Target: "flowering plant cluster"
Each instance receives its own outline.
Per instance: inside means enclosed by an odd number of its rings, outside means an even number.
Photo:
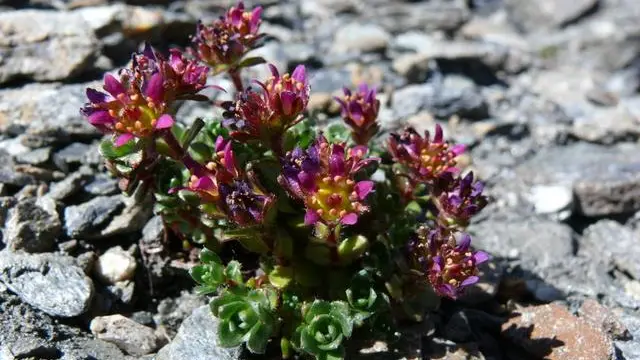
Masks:
[[[442,127],[420,134],[410,127],[381,140],[377,119],[380,105],[375,89],[364,84],[337,97],[344,124],[337,131],[348,136],[333,136],[318,129],[305,115],[311,92],[305,66],[298,66],[290,73],[283,73],[270,64],[271,76],[245,87],[241,69],[265,62],[246,54],[260,45],[261,7],[249,11],[240,3],[211,25],[198,24],[192,48],[185,52],[172,48],[166,56],[148,46],[133,56],[130,67],[104,78],[104,91],[87,89],[88,103],[80,110],[90,123],[111,136],[100,147],[109,169],[120,178],[121,189],[127,193],[140,189],[154,193],[156,212],[186,247],[201,248],[198,265],[190,270],[202,293],[215,295],[210,307],[220,322],[217,344],[231,347],[243,344],[253,353],[264,353],[268,347],[280,347],[284,359],[297,353],[318,359],[344,359],[348,339],[362,329],[389,333],[390,326],[400,319],[419,319],[442,298],[456,299],[468,286],[478,281],[478,265],[488,259],[488,255],[470,248],[471,237],[463,232],[472,217],[486,205],[482,184],[456,167],[458,157],[466,149],[444,141]],[[208,76],[228,74],[236,87],[233,101],[211,103],[223,110],[223,119],[206,123],[198,118],[188,129],[175,119],[178,106],[185,101],[210,101],[199,92],[207,87]]]

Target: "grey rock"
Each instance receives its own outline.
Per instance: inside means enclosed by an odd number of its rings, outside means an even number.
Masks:
[[[0,197],[0,224],[4,224],[6,220],[6,217],[10,208],[11,208],[15,205],[16,201],[17,200],[13,197],[7,196],[4,196]]]
[[[113,300],[121,302],[123,304],[129,305],[134,298],[135,290],[135,282],[131,281],[123,281],[110,285],[103,289],[103,293]]]
[[[103,282],[107,284],[113,284],[127,280],[131,280],[134,276],[137,265],[135,258],[129,253],[125,251],[119,245],[108,250],[98,258],[94,265],[94,270],[97,277]]]
[[[478,88],[473,85],[473,84],[453,76],[448,76],[444,82],[440,83],[420,85],[411,85],[401,89],[394,93],[391,106],[394,111],[394,116],[400,120],[424,110],[428,111],[438,118],[447,119],[454,115],[475,120],[486,118],[488,117],[488,106]]]
[[[586,14],[597,7],[599,2],[598,0],[580,0],[567,2],[563,0],[542,0],[534,3],[526,0],[505,0],[505,4],[511,20],[515,25],[526,31],[546,30],[564,26],[578,20]]]
[[[32,183],[36,180],[31,176],[26,174],[20,173],[15,170],[15,164],[10,154],[0,149],[0,183],[8,186],[15,187],[21,187]]]
[[[143,199],[136,199],[135,195],[130,198],[125,198],[126,206],[121,213],[114,217],[111,221],[101,232],[101,237],[106,237],[134,232],[141,230],[152,215],[153,211],[153,205],[150,197]]]
[[[520,257],[524,262],[542,269],[560,258],[570,257],[574,254],[573,243],[573,231],[569,226],[547,220],[533,218],[507,221],[493,220],[491,218],[486,221],[471,225],[468,230],[472,235],[474,247],[484,250],[495,256],[510,258]]]
[[[636,340],[640,338],[640,315],[626,311],[619,314],[619,320],[630,332],[632,339],[625,341],[616,341],[615,344],[617,348],[621,350],[624,359],[640,359],[640,343]]]
[[[81,168],[80,170],[71,174],[61,181],[51,185],[48,195],[51,198],[59,201],[63,200],[73,195],[82,189],[83,185],[92,177],[91,170],[87,168]]]
[[[3,59],[3,65],[0,69],[0,83],[5,83],[14,79],[27,78],[39,81],[51,81],[68,79],[90,70],[98,54],[99,45],[90,27],[84,19],[72,13],[31,10],[20,10],[0,13],[0,53]]]
[[[640,233],[632,230],[612,220],[601,220],[585,229],[581,242],[580,251],[591,258],[601,260],[605,265],[614,266],[621,271],[626,273],[636,280],[640,280],[640,262],[638,262],[638,257],[640,253],[637,246],[638,239],[640,239]]]
[[[182,291],[179,297],[173,298],[165,298],[158,304],[157,313],[154,317],[155,323],[165,328],[170,336],[174,335],[185,318],[189,316],[196,309],[206,304],[207,302],[205,298],[187,291]]]
[[[142,242],[150,244],[162,242],[161,241],[164,234],[164,225],[162,219],[162,217],[158,216],[154,216],[147,222],[142,230]]]
[[[109,195],[113,195],[119,192],[117,179],[104,174],[100,174],[95,177],[93,181],[84,186],[84,191],[90,194],[95,195],[101,195],[105,196]]]
[[[216,342],[218,327],[218,320],[212,315],[209,306],[201,306],[195,310],[182,324],[175,338],[158,352],[156,360],[180,360],[184,359],[199,360],[215,359],[224,360],[238,360],[242,351],[242,347],[230,348],[222,348],[217,346]]]
[[[97,339],[93,339],[85,337],[76,336],[74,338],[60,342],[57,346],[62,354],[61,360],[93,359],[108,360],[138,360],[138,358],[126,355],[115,345],[105,341]]]
[[[467,7],[455,2],[441,2],[409,3],[399,3],[397,2],[391,3],[383,1],[376,6],[369,5],[371,10],[365,18],[365,20],[376,21],[388,31],[392,33],[399,33],[411,30],[419,30],[427,32],[442,31],[449,32],[453,32],[457,30],[469,20],[470,14]]]
[[[573,192],[571,188],[567,186],[557,185],[541,185],[532,187],[529,200],[533,203],[535,212],[538,214],[549,214],[558,220],[564,220],[570,217],[573,209]]]
[[[94,291],[93,283],[75,263],[73,258],[59,255],[45,254],[30,255],[1,251],[0,256],[0,279],[8,288],[19,296],[25,302],[52,316],[65,317],[73,317],[81,315],[88,310]]]
[[[4,233],[4,241],[9,249],[13,251],[21,250],[32,253],[37,252],[45,252],[53,249],[56,239],[61,233],[61,221],[57,209],[57,204],[53,199],[46,197],[42,197],[37,199],[33,198],[22,200],[14,207],[9,211]]]
[[[101,133],[88,123],[79,113],[79,109],[86,101],[85,91],[87,87],[101,88],[100,82],[93,83],[65,85],[57,84],[30,84],[20,88],[0,90],[0,132],[16,135],[25,134],[24,136],[32,138],[31,143],[26,143],[31,147],[41,147],[57,143],[64,143],[73,138],[83,139],[100,137]]]
[[[560,184],[572,187],[576,198],[577,210],[585,216],[598,216],[631,213],[640,209],[640,163],[634,155],[640,151],[635,145],[614,147],[607,147],[583,143],[577,143],[567,146],[546,148],[524,163],[516,168],[516,175],[526,183],[532,185],[541,185]]]
[[[48,147],[43,148],[35,149],[26,153],[20,154],[16,156],[16,161],[20,163],[24,163],[34,165],[40,165],[46,163],[50,159],[52,148]]]
[[[96,317],[91,321],[90,328],[93,334],[99,339],[115,344],[126,353],[131,355],[140,356],[148,354],[155,351],[158,347],[158,340],[153,329],[149,328],[121,315],[111,315],[107,316]]]
[[[66,147],[55,153],[53,158],[56,165],[64,171],[68,171],[69,165],[88,164],[94,165],[99,163],[101,161],[93,154],[99,154],[98,148],[92,145],[80,143],[74,143]]]
[[[346,80],[351,78],[351,73],[345,69],[335,69],[327,68],[311,72],[309,78],[310,86],[313,92],[331,93],[342,88],[344,86],[349,86],[350,81]]]
[[[334,39],[333,50],[338,53],[347,52],[356,52],[360,53],[371,52],[380,52],[386,49],[391,39],[391,35],[380,26],[373,24],[368,24],[353,23],[342,26],[336,33]]]
[[[123,207],[122,196],[118,195],[112,196],[99,196],[83,204],[71,206],[65,208],[65,231],[69,237],[81,237],[95,235],[100,233],[100,228],[111,220],[114,214]]]

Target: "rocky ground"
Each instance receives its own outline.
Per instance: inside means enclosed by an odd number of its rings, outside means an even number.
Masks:
[[[422,326],[407,329],[400,344],[370,343],[359,352],[362,359],[536,359],[573,360],[640,359],[640,56],[640,3],[636,0],[436,0],[425,1],[351,0],[264,0],[268,44],[258,52],[284,70],[303,62],[311,70],[312,110],[321,121],[335,121],[337,113],[330,96],[342,86],[368,81],[383,90],[381,121],[386,132],[408,124],[427,130],[436,122],[443,124],[449,137],[470,146],[467,165],[487,181],[492,201],[470,228],[476,245],[495,256],[484,268],[483,280],[459,303],[447,303]],[[203,305],[207,302],[193,293],[185,261],[163,248],[163,228],[148,203],[120,196],[116,181],[107,175],[96,147],[101,136],[78,115],[86,87],[97,87],[103,73],[123,66],[144,38],[157,47],[185,46],[198,18],[210,21],[232,2],[224,0],[130,0],[128,4],[97,0],[0,0],[0,219],[1,229],[0,260],[0,359],[237,359],[241,351],[217,349],[213,341],[216,325]],[[208,106],[182,106],[178,117],[184,121],[215,115]],[[263,76],[267,68],[255,68],[252,75]]]

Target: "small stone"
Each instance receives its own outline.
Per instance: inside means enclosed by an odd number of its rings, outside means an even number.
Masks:
[[[91,331],[97,338],[108,342],[113,343],[126,353],[131,355],[140,356],[154,352],[158,348],[159,343],[153,329],[149,328],[121,315],[104,316],[97,317],[92,320],[90,326]]]
[[[527,0],[505,0],[505,6],[513,23],[524,30],[529,32],[544,30],[548,30],[565,26],[578,20],[597,7],[599,2],[598,0],[578,0],[574,1],[556,0],[541,0],[535,3]]]
[[[543,302],[550,302],[562,299],[564,296],[562,292],[558,289],[542,280],[536,279],[530,279],[525,281],[526,288],[533,296],[537,300]]]
[[[59,182],[52,184],[48,194],[48,196],[53,199],[61,201],[73,195],[82,189],[82,187],[91,177],[91,170],[87,168],[81,168],[81,170],[73,173],[68,176],[63,180]]]
[[[573,193],[570,187],[559,185],[539,185],[531,188],[530,201],[533,203],[536,213],[541,214],[552,214],[556,220],[562,221],[570,217],[573,206]]]
[[[98,257],[95,252],[89,251],[78,255],[76,258],[76,262],[78,266],[82,269],[85,274],[89,276],[92,273],[94,265]]]
[[[94,291],[93,283],[84,273],[81,269],[74,264],[74,259],[66,256],[47,254],[34,254],[12,253],[5,251],[0,251],[0,279],[11,291],[15,293],[25,302],[49,315],[61,317],[73,317],[78,316],[86,312],[90,306]]]
[[[453,342],[446,340],[435,338],[429,342],[425,351],[427,354],[426,358],[432,360],[485,360],[485,358],[479,350],[478,344],[473,343],[457,344]]]
[[[336,33],[334,40],[334,51],[338,53],[345,52],[380,52],[385,50],[391,39],[390,34],[382,28],[374,24],[366,24],[352,23],[341,27]]]
[[[108,293],[108,296],[126,305],[130,305],[134,297],[135,289],[135,282],[131,281],[121,281],[107,287],[103,290]]]
[[[102,281],[108,284],[114,284],[121,281],[132,279],[135,273],[136,267],[137,265],[134,257],[119,246],[108,249],[104,254],[99,257],[94,265],[94,271],[97,277]]]
[[[601,329],[593,327],[590,323],[571,314],[565,307],[555,304],[525,307],[517,311],[518,315],[509,319],[502,326],[503,336],[521,346],[530,353],[540,358],[544,357],[553,360],[575,359],[590,360],[607,360],[614,359],[615,351],[611,340]]]
[[[107,237],[139,231],[143,228],[147,221],[153,214],[153,205],[150,197],[135,202],[135,195],[130,198],[125,198],[126,206],[119,215],[115,216],[109,224],[101,232],[101,237]]]
[[[84,186],[84,191],[90,194],[95,195],[101,195],[105,196],[117,194],[119,192],[118,185],[118,181],[116,178],[110,177],[107,175],[99,175],[94,178],[94,181],[93,181]]]
[[[161,216],[154,216],[147,222],[142,230],[142,242],[149,244],[160,243],[164,234],[164,225]]]
[[[4,241],[10,250],[15,251],[21,250],[32,253],[37,252],[45,252],[53,249],[55,242],[61,231],[61,222],[57,209],[57,205],[53,199],[46,197],[42,197],[38,199],[32,198],[20,201],[16,206],[9,211],[8,217],[4,233]]]
[[[108,222],[117,211],[123,207],[122,196],[116,195],[114,196],[99,196],[85,203],[65,208],[65,229],[68,236],[72,238],[79,238],[99,234],[99,228]]]
[[[217,336],[219,320],[211,314],[209,306],[202,306],[194,310],[189,317],[185,319],[173,340],[159,351],[155,360],[185,360],[183,359],[198,360],[216,359],[219,360],[238,360],[242,351],[242,347],[228,348],[223,348],[217,345]]]
[[[69,165],[75,165],[83,163],[87,156],[92,153],[98,150],[93,146],[81,143],[74,143],[66,147],[55,153],[54,157],[54,161],[57,166],[63,171],[68,172],[69,168]]]
[[[20,163],[24,163],[34,165],[40,165],[44,164],[49,160],[51,155],[52,149],[51,147],[44,147],[46,148],[41,148],[29,151],[30,152],[20,154],[16,156],[16,161]]]
[[[618,318],[614,312],[592,299],[588,299],[584,301],[579,310],[579,316],[595,326],[600,328],[612,336],[615,340],[630,340],[631,336],[628,329],[625,326]]]
[[[591,258],[605,263],[605,265],[613,265],[617,268],[629,274],[633,279],[640,280],[640,263],[638,260],[640,256],[640,248],[637,246],[640,235],[636,232],[612,220],[601,220],[585,229],[581,243],[580,251]]]

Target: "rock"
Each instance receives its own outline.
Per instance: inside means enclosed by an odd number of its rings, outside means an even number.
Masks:
[[[103,289],[103,294],[107,295],[112,300],[121,302],[123,304],[129,305],[134,298],[135,290],[135,281],[120,281]]]
[[[66,147],[55,153],[54,158],[54,162],[62,171],[68,172],[69,165],[77,165],[82,163],[86,163],[89,158],[91,154],[98,153],[98,149],[94,146],[81,143],[74,143]]]
[[[527,219],[501,221],[492,219],[476,224],[472,224],[467,231],[472,235],[474,247],[485,250],[495,256],[511,258],[518,257],[524,261],[539,268],[545,268],[557,260],[573,256],[573,231],[569,226],[551,221],[534,218]]]
[[[0,149],[0,183],[7,186],[16,187],[21,187],[33,183],[35,179],[31,176],[26,174],[20,173],[15,170],[15,164],[10,154]],[[1,125],[1,119],[0,122]]]
[[[92,176],[92,171],[87,168],[82,168],[78,171],[73,173],[68,176],[63,180],[59,182],[52,184],[49,191],[48,196],[55,200],[61,201],[73,195],[82,189],[82,187]]]
[[[99,234],[101,226],[108,223],[114,214],[123,207],[122,196],[118,195],[112,196],[99,196],[83,204],[71,206],[65,208],[65,231],[69,237],[81,237]]]
[[[567,146],[559,147],[553,147],[542,150],[530,159],[516,168],[516,175],[527,184],[536,185],[558,185],[571,186],[574,192],[577,210],[582,214],[588,216],[600,216],[632,213],[640,209],[640,164],[634,156],[640,149],[633,145],[614,147],[607,147],[583,143],[576,143]]]
[[[17,200],[13,197],[7,196],[4,196],[0,197],[0,224],[5,224],[7,214],[8,214],[10,208],[11,208],[15,205],[16,201]]]
[[[391,37],[389,33],[379,26],[374,24],[366,24],[353,23],[342,26],[335,34],[333,49],[336,53],[347,52],[383,52],[389,44]]]
[[[508,320],[502,326],[503,336],[517,344],[533,355],[540,358],[544,357],[553,360],[569,359],[600,360],[614,359],[614,349],[611,339],[601,330],[592,326],[589,322],[574,316],[564,307],[556,304],[526,307],[517,311],[519,315]]]
[[[220,348],[216,343],[218,324],[218,320],[212,315],[208,306],[201,306],[194,311],[182,324],[175,338],[158,352],[156,360],[181,360],[185,359],[196,360],[218,359],[221,360],[238,360],[242,351],[242,347],[230,348]]]
[[[81,315],[89,309],[94,290],[92,281],[86,276],[82,270],[74,264],[74,259],[66,256],[43,254],[34,255],[14,253],[4,251],[0,253],[0,279],[11,291],[15,293],[25,302],[50,315],[61,317],[73,317]]]
[[[109,249],[99,257],[94,265],[94,271],[99,279],[108,284],[114,284],[121,281],[132,279],[135,273],[136,267],[136,261],[134,257],[119,246]]]
[[[392,33],[400,33],[412,30],[418,30],[428,32],[444,31],[445,32],[455,32],[469,19],[470,15],[468,8],[460,3],[452,2],[446,2],[400,3],[395,2],[391,3],[383,1],[377,6],[371,6],[367,17],[383,26],[388,31]]]
[[[153,214],[153,204],[150,197],[140,200],[139,201],[134,194],[134,196],[130,198],[125,198],[126,206],[123,210],[122,213],[114,217],[110,223],[101,232],[101,237],[107,237],[139,231],[143,228],[147,221]]]
[[[640,262],[637,261],[640,254],[637,244],[640,234],[612,220],[603,219],[585,229],[580,244],[580,251],[595,260],[601,261],[608,266],[614,265],[617,269],[630,275],[633,279],[640,280]]]
[[[25,134],[23,140],[31,147],[40,147],[66,142],[73,138],[82,139],[102,137],[100,132],[88,123],[79,113],[79,109],[86,101],[85,91],[87,87],[101,88],[101,82],[67,85],[55,84],[30,84],[20,88],[0,90],[0,132],[15,135]]]
[[[16,161],[20,163],[24,163],[32,165],[40,165],[45,164],[49,160],[51,155],[52,149],[51,147],[41,148],[32,150],[26,153],[18,154],[16,157]]]
[[[105,196],[117,194],[119,192],[118,185],[118,180],[105,174],[100,174],[95,177],[93,181],[84,186],[84,191],[92,195],[101,195]]]
[[[155,334],[153,329],[149,328],[121,315],[99,316],[92,320],[90,326],[91,331],[97,338],[114,344],[128,354],[138,356],[146,355],[153,352],[158,348],[159,342]]]
[[[505,5],[512,23],[523,30],[531,32],[541,30],[548,30],[565,26],[575,22],[598,7],[599,0],[580,0],[569,2],[562,0],[542,0],[535,3],[524,0],[505,0]]]
[[[564,220],[571,216],[573,205],[573,193],[570,187],[558,185],[539,185],[531,188],[530,201],[533,203],[536,214],[551,214],[557,220]]]
[[[2,53],[3,65],[0,69],[0,84],[19,79],[32,79],[38,81],[47,81],[66,80],[91,70],[94,62],[97,58],[99,46],[88,23],[82,18],[72,13],[31,10],[20,10],[0,13],[0,49]]]
[[[310,72],[309,78],[310,86],[313,92],[324,93],[332,93],[343,88],[343,86],[351,86],[351,75],[349,71],[345,69],[335,69],[328,68]]]
[[[626,359],[636,359],[640,358],[640,345],[637,340],[640,338],[640,317],[636,314],[631,313],[627,312],[620,312],[619,315],[621,323],[628,329],[631,335],[632,339],[625,341],[616,341],[617,348],[621,350],[622,356]]]
[[[13,251],[21,250],[32,253],[37,252],[45,252],[53,249],[56,240],[61,232],[61,221],[57,209],[57,204],[53,199],[46,197],[42,197],[37,199],[32,198],[21,201],[9,211],[4,233],[4,241],[9,249]]]
[[[583,319],[589,322],[596,327],[601,329],[610,335],[615,339],[620,340],[628,340],[632,338],[626,326],[620,321],[615,313],[602,305],[595,300],[591,299],[588,299],[584,301],[579,310],[579,316]]]
[[[142,241],[149,244],[162,242],[161,241],[164,234],[164,225],[161,216],[154,216],[147,222],[142,230]]]
[[[185,290],[181,292],[179,297],[175,298],[166,298],[160,301],[157,307],[157,313],[154,317],[155,323],[165,328],[169,336],[175,335],[181,323],[183,323],[184,319],[191,315],[193,311],[207,303],[206,299],[202,297]]]

